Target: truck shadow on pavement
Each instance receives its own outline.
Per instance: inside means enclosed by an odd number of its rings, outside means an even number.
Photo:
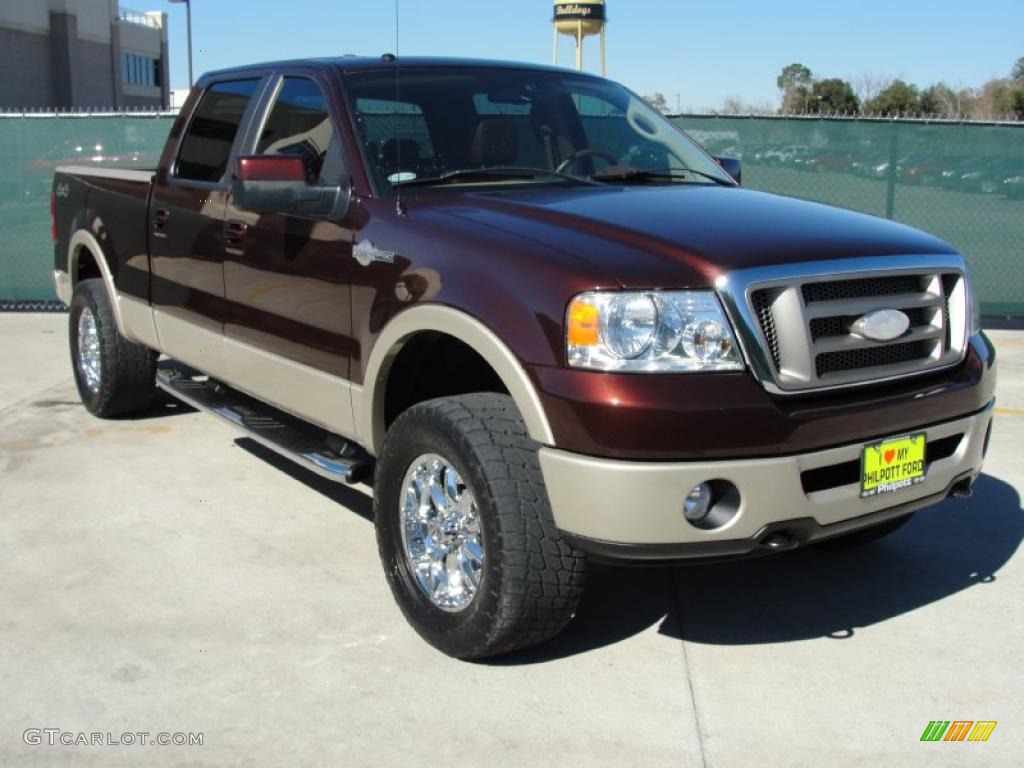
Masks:
[[[193,407],[178,399],[161,389],[157,389],[152,403],[146,410],[139,413],[127,414],[116,418],[121,421],[139,421],[187,414],[196,412]]]
[[[974,485],[975,494],[970,500],[949,500],[924,510],[900,530],[876,542],[846,551],[828,551],[811,548],[790,553],[715,564],[646,569],[594,567],[578,614],[561,635],[539,647],[488,662],[503,665],[532,664],[575,655],[619,642],[657,625],[661,634],[690,642],[726,645],[777,643],[817,638],[855,639],[857,631],[927,605],[968,588],[996,588],[997,571],[1014,555],[1024,535],[1024,513],[1016,489],[991,475],[982,475]]]
[[[235,440],[235,445],[274,467],[278,471],[285,474],[330,499],[341,506],[372,523],[373,519],[373,509],[372,498],[348,486],[320,476],[279,455],[270,449],[249,438],[243,437]],[[372,529],[369,535],[373,536]]]
[[[1014,555],[1024,536],[1024,511],[1017,490],[1002,480],[984,473],[974,485],[974,496],[968,500],[948,500],[920,512],[907,525],[880,541],[847,550],[829,551],[812,547],[794,552],[712,564],[661,568],[591,567],[587,587],[578,613],[563,633],[547,643],[515,654],[482,660],[484,664],[510,666],[543,663],[613,645],[657,626],[659,634],[696,643],[727,645],[779,643],[817,638],[856,639],[856,631],[933,603],[968,588],[994,588],[998,570]],[[245,437],[234,441],[244,450],[366,520],[373,522],[372,499],[365,493],[320,477]]]

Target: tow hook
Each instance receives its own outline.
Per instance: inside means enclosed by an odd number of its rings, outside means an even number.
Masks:
[[[783,551],[793,549],[799,545],[799,541],[785,532],[777,532],[769,535],[760,542],[761,546],[773,551]]]
[[[950,491],[949,496],[954,498],[965,499],[971,498],[973,494],[972,483],[972,478],[964,478],[953,485]]]

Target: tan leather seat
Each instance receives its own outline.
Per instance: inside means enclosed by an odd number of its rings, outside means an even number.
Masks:
[[[519,153],[519,145],[516,124],[512,119],[505,117],[490,117],[481,119],[477,126],[471,145],[470,157],[472,164],[484,167],[510,165],[517,163]]]

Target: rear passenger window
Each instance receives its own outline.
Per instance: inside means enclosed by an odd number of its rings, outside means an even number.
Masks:
[[[320,179],[330,150],[334,143],[334,131],[325,100],[320,88],[310,79],[299,77],[287,77],[284,82],[261,132],[256,149],[257,154],[298,156],[304,159],[311,184]]]
[[[203,94],[181,144],[175,168],[175,175],[179,178],[205,182],[219,182],[225,173],[234,141],[248,103],[258,84],[258,79],[215,83]]]

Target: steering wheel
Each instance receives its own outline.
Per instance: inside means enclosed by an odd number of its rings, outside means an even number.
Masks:
[[[564,173],[567,169],[580,160],[587,157],[598,156],[607,160],[612,164],[618,163],[618,159],[609,152],[595,148],[586,148],[576,152],[571,156],[560,163],[556,169],[556,173]]]

